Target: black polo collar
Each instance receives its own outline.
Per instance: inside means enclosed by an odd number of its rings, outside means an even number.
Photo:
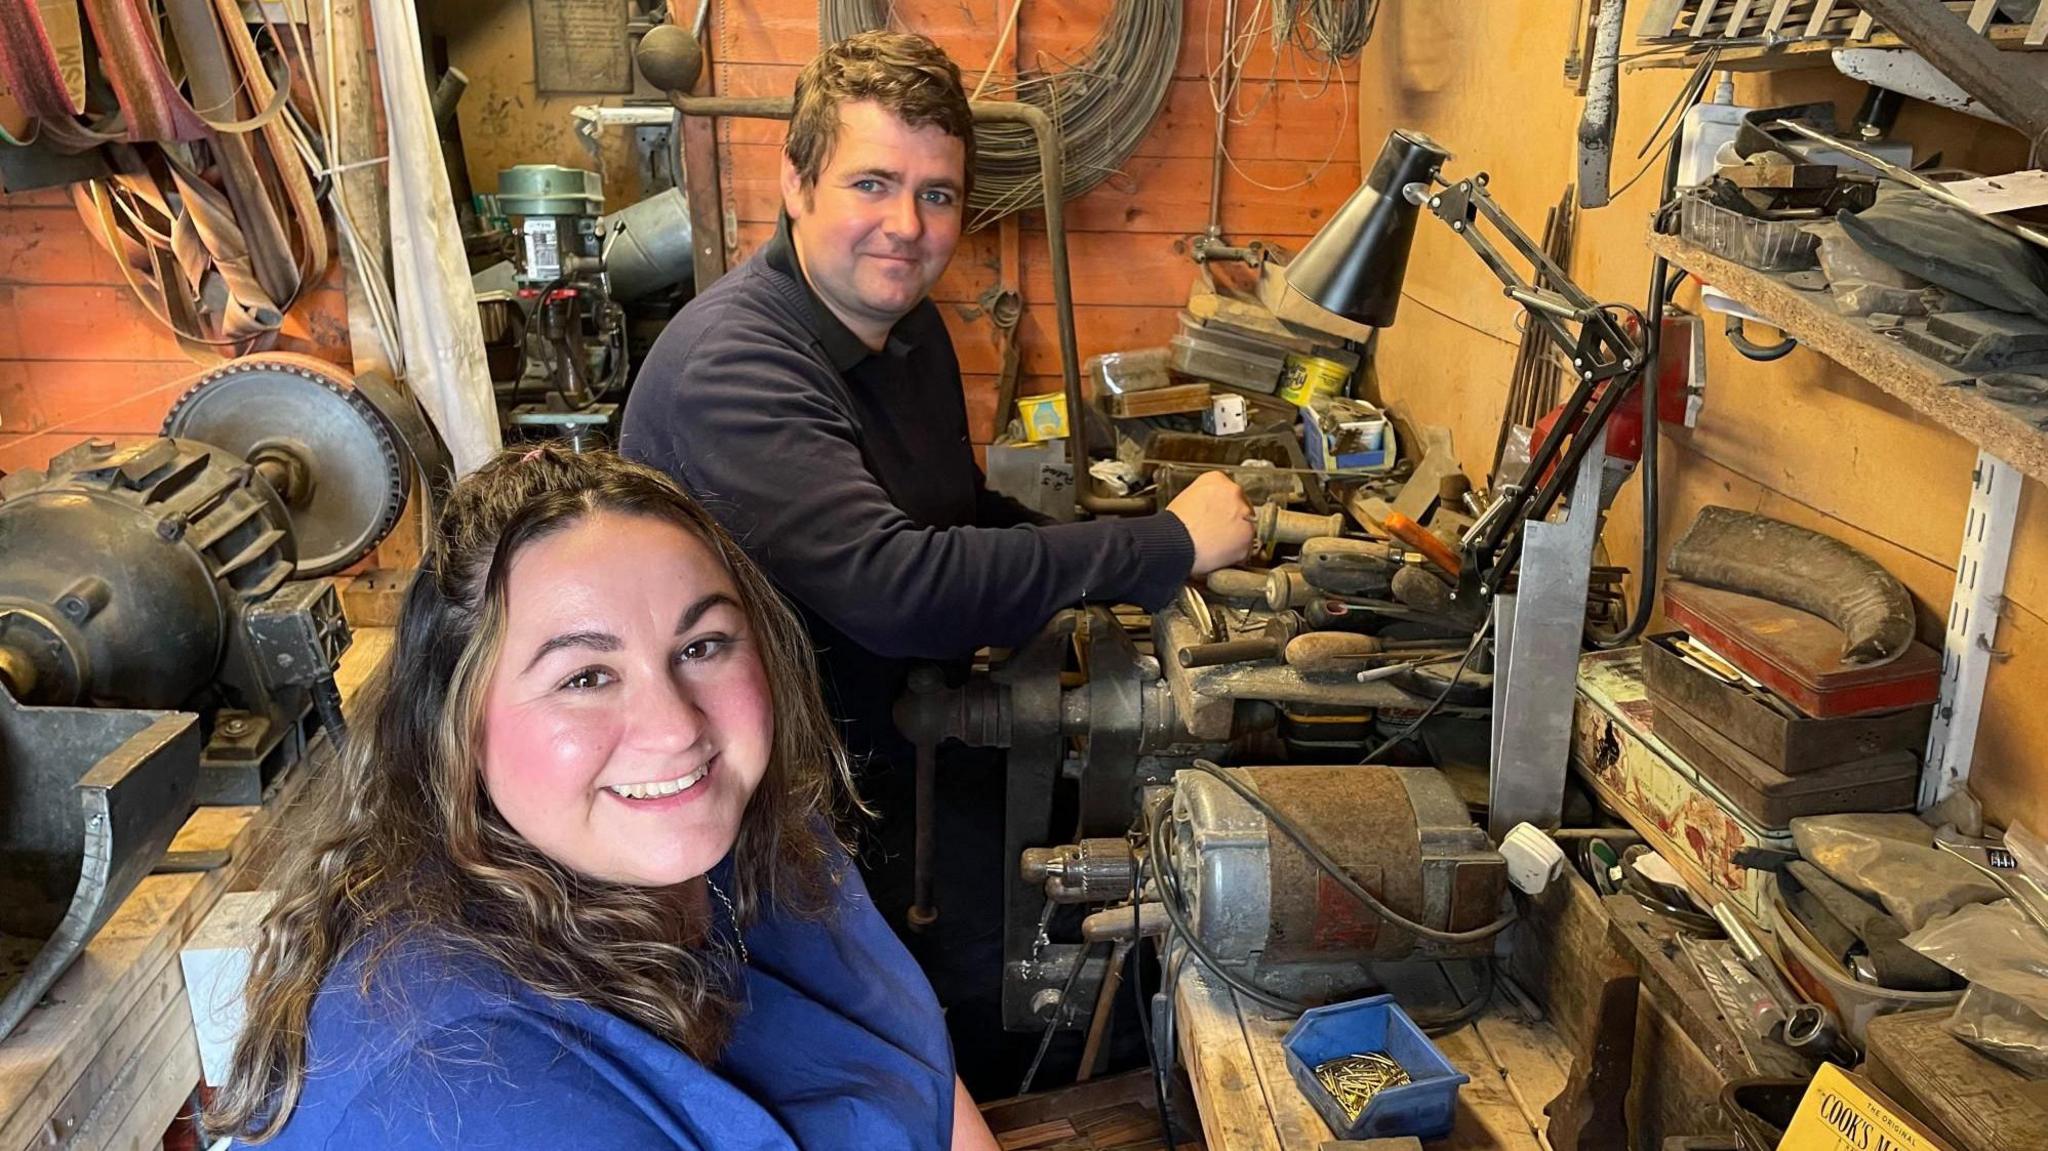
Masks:
[[[875,353],[835,315],[810,285],[804,274],[791,234],[791,219],[784,213],[779,216],[776,232],[763,251],[763,258],[769,267],[796,280],[808,301],[812,332],[838,372],[848,373]],[[894,345],[897,335],[892,331],[889,342]]]

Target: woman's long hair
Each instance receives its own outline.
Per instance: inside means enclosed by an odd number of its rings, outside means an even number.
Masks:
[[[501,455],[455,487],[404,600],[393,649],[358,698],[347,748],[314,781],[288,821],[292,841],[276,870],[278,894],[253,955],[245,1023],[228,1078],[205,1117],[209,1128],[258,1143],[280,1132],[305,1085],[309,1018],[322,985],[341,958],[359,944],[369,948],[359,991],[368,995],[378,959],[397,943],[425,933],[478,954],[544,994],[587,1003],[634,1021],[702,1061],[714,1059],[728,1035],[734,1009],[729,978],[720,964],[692,949],[672,896],[576,874],[529,845],[494,808],[485,790],[480,761],[482,700],[502,643],[507,569],[522,547],[601,512],[652,518],[680,527],[713,551],[733,578],[772,691],[774,730],[770,763],[744,814],[733,851],[732,897],[742,924],[770,903],[781,913],[816,916],[829,905],[834,880],[825,836],[855,800],[845,758],[824,708],[809,642],[797,617],[722,528],[663,474],[607,453],[576,454],[551,447]]]

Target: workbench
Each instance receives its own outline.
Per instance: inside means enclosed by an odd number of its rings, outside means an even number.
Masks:
[[[1292,1080],[1281,1044],[1292,1020],[1271,1018],[1191,961],[1181,970],[1174,996],[1179,1052],[1195,1095],[1206,1146],[1222,1151],[1319,1151],[1324,1141],[1337,1138]],[[1545,1151],[1543,1106],[1564,1088],[1571,1058],[1563,1042],[1547,1023],[1523,1021],[1506,997],[1498,994],[1491,1005],[1470,1023],[1433,1040],[1446,1057],[1471,1080],[1460,1089],[1455,1126],[1449,1137],[1426,1144],[1430,1151]]]
[[[258,887],[276,846],[272,833],[326,752],[323,738],[319,750],[275,779],[262,805],[198,807],[171,844],[171,851],[228,851],[229,863],[206,872],[147,875],[126,899],[45,998],[0,1046],[0,1151],[39,1149],[154,1149],[186,1104],[200,1080],[199,1053],[178,952],[223,892]],[[389,628],[357,628],[336,677],[345,706],[388,650],[393,638]]]

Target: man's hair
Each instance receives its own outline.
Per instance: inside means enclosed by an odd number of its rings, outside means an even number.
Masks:
[[[911,127],[936,127],[964,143],[970,182],[975,143],[972,115],[957,65],[931,39],[919,34],[875,30],[854,35],[827,47],[802,69],[796,81],[792,114],[784,153],[799,175],[805,193],[815,188],[835,144],[840,125],[841,105],[872,100]]]

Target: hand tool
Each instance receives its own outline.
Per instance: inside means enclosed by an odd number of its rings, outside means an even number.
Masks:
[[[1177,658],[1183,668],[1198,668],[1233,663],[1282,659],[1288,642],[1301,631],[1299,616],[1286,611],[1277,615],[1265,625],[1259,638],[1233,640],[1225,642],[1191,645],[1181,649]]]

